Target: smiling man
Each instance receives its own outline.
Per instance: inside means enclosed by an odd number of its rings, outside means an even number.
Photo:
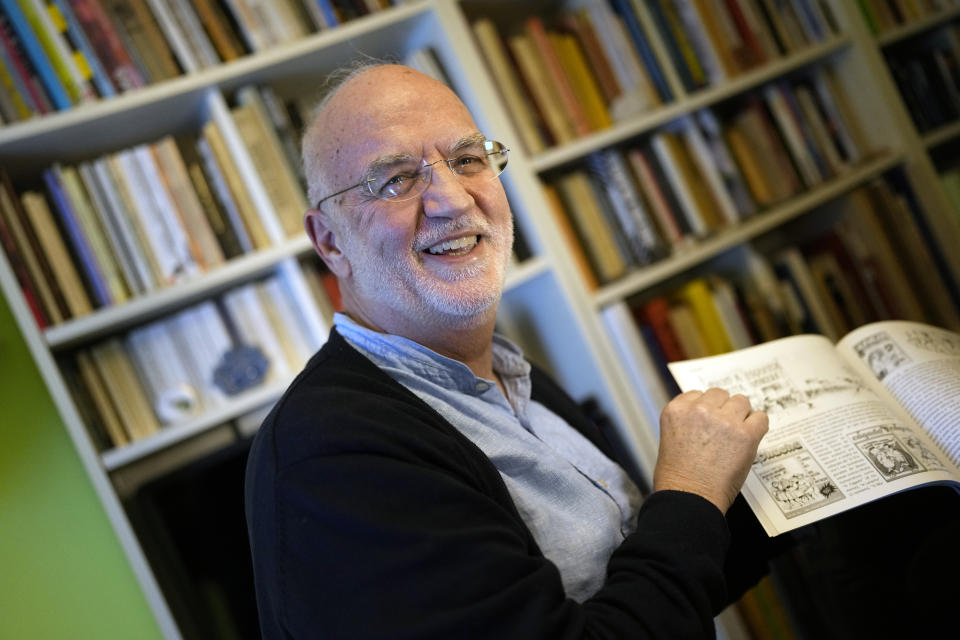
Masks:
[[[507,164],[507,147],[480,132],[464,105],[447,86],[404,66],[376,65],[354,70],[331,91],[304,135],[303,153],[311,203],[304,222],[316,250],[340,283],[345,312],[337,316],[329,339],[274,408],[254,440],[247,471],[247,510],[262,631],[265,638],[680,638],[713,636],[713,617],[727,602],[729,530],[724,516],[736,497],[767,426],[765,414],[751,412],[747,399],[715,389],[680,395],[664,410],[653,494],[642,500],[634,483],[608,455],[600,434],[556,384],[525,360],[517,347],[493,332],[512,241],[512,216],[499,176]]]

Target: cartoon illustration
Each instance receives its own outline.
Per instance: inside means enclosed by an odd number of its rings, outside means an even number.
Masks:
[[[795,441],[761,450],[754,461],[753,470],[786,518],[791,518],[843,499],[844,495],[819,463],[800,441]]]
[[[960,342],[956,335],[947,332],[930,329],[912,329],[906,332],[906,340],[911,346],[928,351],[944,355],[955,356],[960,356]]]
[[[902,348],[885,332],[878,332],[854,344],[853,348],[859,356],[870,368],[878,380],[882,380],[900,366],[911,361]]]
[[[944,468],[936,455],[925,446],[921,440],[902,428],[894,425],[880,425],[855,431],[849,434],[857,448],[878,472],[885,481],[891,481],[927,470]]]

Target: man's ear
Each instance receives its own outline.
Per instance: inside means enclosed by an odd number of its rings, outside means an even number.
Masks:
[[[333,274],[338,277],[344,277],[350,275],[350,265],[347,256],[341,251],[335,233],[328,223],[328,216],[318,209],[309,209],[304,216],[304,223],[306,232],[318,254]]]

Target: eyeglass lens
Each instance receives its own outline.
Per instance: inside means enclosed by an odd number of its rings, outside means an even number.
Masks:
[[[497,141],[485,140],[482,147],[478,145],[463,150],[453,157],[425,165],[421,162],[401,162],[380,167],[375,173],[368,177],[366,184],[373,196],[387,200],[396,200],[412,198],[422,193],[430,182],[433,165],[443,161],[460,180],[481,181],[490,180],[498,176],[505,169],[510,151],[501,143]]]

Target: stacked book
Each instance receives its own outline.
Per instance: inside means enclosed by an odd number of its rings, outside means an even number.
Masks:
[[[837,31],[831,14],[817,0],[727,0],[721,3],[704,0],[652,0],[644,3],[625,0],[592,0],[548,19],[537,15],[499,26],[486,16],[473,22],[474,35],[507,106],[514,117],[527,151],[537,152],[551,145],[564,143],[673,100],[680,94],[719,84],[733,76],[831,37]]]
[[[254,206],[247,186],[225,141],[223,129],[212,119],[195,134],[166,138],[72,165],[56,164],[43,171],[41,187],[17,192],[5,173],[0,191],[0,240],[40,328],[179,283],[220,266],[229,259],[271,246],[264,213]],[[302,214],[308,207],[295,166],[296,144],[289,136],[293,126],[267,105],[278,102],[268,89],[241,88],[231,113],[232,123],[261,177],[278,223],[288,237],[302,232]]]
[[[818,68],[790,81],[772,83],[717,110],[705,109],[682,117],[637,144],[600,151],[587,158],[584,166],[549,180],[548,195],[561,228],[570,229],[572,251],[585,254],[577,262],[586,265],[584,277],[590,282],[606,283],[623,276],[629,268],[647,265],[678,249],[847,172],[864,158],[866,147],[828,70]]]
[[[334,27],[343,22],[392,6],[403,0],[280,0],[268,3],[261,0],[0,0],[0,119],[10,123],[123,92],[225,62],[307,36],[314,32]]]

